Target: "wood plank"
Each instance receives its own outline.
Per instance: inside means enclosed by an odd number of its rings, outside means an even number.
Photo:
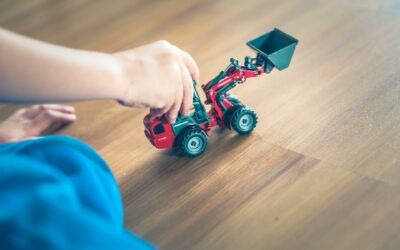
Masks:
[[[391,186],[351,172],[319,162],[311,168],[305,164],[295,164],[278,179],[267,188],[262,189],[249,201],[245,203],[228,218],[210,231],[193,249],[336,249],[398,249],[399,241],[397,232],[400,228],[400,223],[392,218],[398,218],[400,214],[400,199],[398,187]],[[176,241],[188,242],[193,236],[188,234],[189,240],[185,238]],[[170,249],[174,248],[172,243]]]

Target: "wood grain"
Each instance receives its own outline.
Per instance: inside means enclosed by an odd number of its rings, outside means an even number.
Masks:
[[[230,131],[217,129],[210,137],[209,148],[203,156],[193,159],[176,157],[171,151],[157,151],[147,142],[143,132],[142,120],[147,111],[120,107],[113,101],[75,103],[80,121],[59,133],[80,138],[94,147],[109,163],[119,183],[124,201],[127,227],[164,249],[398,249],[400,244],[400,188],[400,3],[395,0],[372,1],[316,0],[275,1],[271,0],[227,1],[196,0],[146,1],[141,0],[99,1],[1,0],[0,5],[0,26],[43,40],[72,47],[112,52],[133,47],[159,39],[166,39],[192,54],[200,66],[202,80],[207,81],[225,67],[230,57],[234,56],[240,59],[252,53],[245,45],[246,41],[277,26],[298,38],[300,42],[289,69],[246,82],[233,91],[259,114],[259,125],[250,136],[239,136]],[[0,118],[4,118],[19,106],[0,105]]]

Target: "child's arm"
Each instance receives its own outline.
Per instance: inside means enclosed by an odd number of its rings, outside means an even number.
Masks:
[[[112,54],[72,49],[50,44],[24,37],[0,28],[0,101],[7,102],[34,102],[69,101],[99,99],[115,99],[128,106],[143,107],[149,107],[152,113],[157,116],[165,114],[168,120],[174,122],[180,109],[184,113],[188,112],[192,105],[192,96],[193,92],[192,79],[198,80],[199,74],[198,68],[192,57],[185,52],[164,41],[160,41],[131,50]]]

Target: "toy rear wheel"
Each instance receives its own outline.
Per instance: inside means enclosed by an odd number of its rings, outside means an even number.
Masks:
[[[235,113],[231,116],[231,126],[237,133],[242,134],[246,134],[251,132],[256,127],[257,121],[257,116],[254,110],[253,111],[250,107],[244,106],[241,107],[237,109]]]
[[[239,100],[237,96],[230,94],[232,95],[227,96],[226,99],[234,105],[242,105],[241,101]]]
[[[176,146],[177,149],[179,153],[186,156],[195,157],[200,155],[206,150],[208,141],[206,133],[200,128],[196,126],[191,126],[181,132],[180,137]]]

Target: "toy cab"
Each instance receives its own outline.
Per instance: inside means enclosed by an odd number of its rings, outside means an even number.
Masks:
[[[186,131],[190,128],[195,128],[198,130],[202,130],[210,121],[203,104],[202,104],[196,88],[196,83],[194,80],[193,85],[194,85],[193,102],[194,109],[192,113],[187,116],[183,116],[179,114],[176,123],[170,124],[163,118],[154,118],[149,114],[145,116],[144,120],[145,130],[145,134],[149,141],[157,148],[173,148],[177,146],[177,140],[181,143],[184,138],[181,137],[191,131]],[[188,146],[194,154],[201,151],[204,151],[207,141],[206,135],[204,131],[197,131],[201,135],[201,140],[197,139],[188,140],[189,146]]]
[[[170,124],[163,119],[155,118],[154,120],[150,114],[149,114],[147,115],[146,115],[143,122],[145,126],[145,128],[144,132],[149,141],[157,148],[169,148],[173,147],[173,145],[175,138],[172,128],[171,124]]]

